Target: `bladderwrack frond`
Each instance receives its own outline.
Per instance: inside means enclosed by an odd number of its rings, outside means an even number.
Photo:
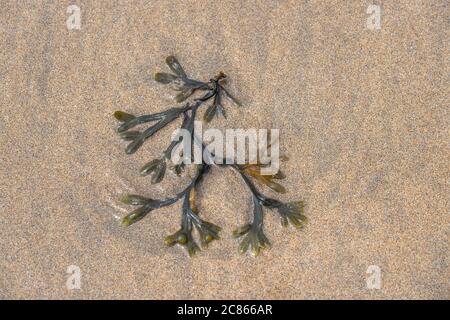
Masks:
[[[178,61],[174,56],[170,56],[166,57],[166,63],[172,71],[180,77],[183,78],[187,78],[187,76],[184,70],[181,65]]]
[[[270,248],[271,246],[270,242],[263,232],[262,228],[253,228],[253,227],[248,230],[248,232],[244,234],[239,246],[239,250],[242,254],[248,251],[255,257],[259,255],[261,250]]]
[[[195,222],[194,223],[195,226],[199,234],[201,244],[203,248],[207,248],[210,242],[214,240],[219,240],[220,238],[219,233],[222,229],[220,227],[212,223],[202,220],[201,219],[199,223]]]
[[[192,231],[182,227],[182,228],[173,234],[165,238],[165,244],[169,246],[173,246],[176,244],[183,246],[187,251],[190,257],[193,257],[200,249],[199,247],[193,238],[192,233]]]
[[[139,221],[145,217],[153,208],[152,207],[147,205],[144,205],[136,209],[127,215],[122,219],[122,225],[126,226],[130,226],[130,225]]]
[[[132,141],[136,139],[141,133],[140,131],[130,130],[129,131],[121,132],[120,131],[119,135],[123,140],[128,141]]]
[[[123,122],[129,121],[135,119],[136,117],[134,115],[127,113],[123,111],[115,111],[114,114],[114,116],[118,121]]]
[[[149,198],[138,195],[132,194],[128,194],[121,196],[120,201],[125,204],[134,205],[143,205],[151,203],[151,202],[155,200]]]
[[[165,175],[167,165],[166,163],[166,159],[165,157],[161,157],[152,160],[146,164],[140,169],[140,173],[143,177],[147,175],[152,174],[151,182],[152,184],[156,184],[162,181]]]
[[[212,102],[205,112],[204,121],[209,122],[216,116],[225,115],[225,110],[222,104],[222,95],[236,105],[241,105],[224,87],[227,81],[227,77],[222,71],[208,82],[204,82],[188,78],[184,69],[174,56],[168,56],[166,62],[172,73],[159,72],[154,75],[155,81],[167,85],[177,93],[175,98],[177,102],[185,101],[198,91],[204,91],[205,93],[180,107],[175,107],[159,113],[137,116],[119,110],[113,114],[120,123],[117,130],[121,139],[131,141],[126,148],[127,154],[133,154],[142,146],[145,141],[161,129],[181,115],[185,115],[181,129],[185,129],[191,132],[190,138],[191,142],[196,139],[193,133],[193,122],[200,106],[208,101]],[[242,165],[226,164],[241,175],[246,185],[251,190],[254,206],[253,221],[233,231],[233,236],[241,238],[239,249],[242,253],[249,251],[255,256],[259,255],[262,249],[270,248],[270,242],[263,230],[263,207],[278,210],[283,225],[291,224],[297,227],[303,226],[307,218],[303,215],[303,202],[284,203],[278,200],[269,198],[259,191],[254,179],[274,190],[281,193],[287,191],[276,180],[284,179],[285,175],[280,171],[271,174],[261,170],[270,164],[256,164]],[[130,213],[122,219],[122,224],[128,226],[142,219],[153,210],[173,204],[181,199],[184,199],[181,225],[181,229],[164,239],[168,246],[178,244],[184,247],[191,257],[201,249],[194,239],[193,228],[197,230],[201,247],[206,247],[213,241],[219,239],[220,227],[199,217],[195,196],[196,189],[205,173],[209,170],[210,166],[204,159],[194,179],[186,188],[171,198],[156,200],[132,194],[122,197],[122,202],[139,207]],[[168,161],[176,147],[182,140],[172,141],[160,157],[149,162],[142,167],[140,171],[141,175],[151,175],[151,183],[158,183],[164,178]],[[169,167],[179,176],[186,164],[182,162]],[[155,121],[148,129],[132,129],[136,126]],[[203,152],[204,145],[200,143]]]
[[[304,210],[304,205],[303,201],[293,201],[295,202],[284,203],[278,207],[278,211],[280,215],[281,221],[283,226],[287,226],[290,222],[294,227],[298,228],[302,228],[307,221],[307,217],[303,214]]]
[[[248,233],[251,227],[251,224],[246,224],[244,225],[239,227],[233,231],[233,236],[234,238],[238,238],[243,236]]]
[[[178,77],[172,74],[166,73],[155,73],[154,76],[155,81],[159,82],[163,84],[168,84],[174,82]]]

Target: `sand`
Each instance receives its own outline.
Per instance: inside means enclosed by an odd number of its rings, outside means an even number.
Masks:
[[[8,299],[169,299],[318,299],[449,298],[448,237],[448,71],[448,1],[378,1],[382,8],[381,30],[369,30],[366,26],[368,1],[319,0],[315,1],[11,1],[0,2],[0,128],[1,186],[0,298]],[[148,79],[154,71],[167,71],[163,58],[174,53],[191,76],[205,81],[221,70],[230,76],[229,88],[244,104],[239,108],[226,104],[228,119],[215,121],[210,125],[219,128],[280,128],[282,148],[291,158],[281,167],[288,177],[284,182],[288,192],[280,197],[283,201],[304,199],[309,223],[302,231],[282,228],[276,215],[267,213],[265,231],[274,246],[257,258],[240,254],[230,231],[247,220],[252,209],[248,191],[232,171],[215,169],[206,179],[199,195],[201,215],[223,227],[222,240],[191,260],[181,248],[166,248],[163,238],[179,229],[180,204],[157,211],[130,228],[121,227],[118,220],[131,209],[117,200],[122,193],[133,192],[160,198],[178,191],[182,183],[173,176],[156,186],[138,175],[140,165],[159,154],[168,143],[174,125],[153,138],[134,156],[124,154],[125,144],[113,133],[117,124],[111,113],[118,109],[140,114],[162,111],[173,105],[168,89]],[[81,30],[67,30],[67,5],[78,4],[81,8]],[[368,269],[373,264],[381,269],[381,288],[367,288]],[[81,268],[81,289],[67,288],[69,265]]]

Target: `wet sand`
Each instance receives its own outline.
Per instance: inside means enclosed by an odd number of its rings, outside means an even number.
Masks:
[[[378,1],[382,6],[381,30],[366,29],[366,10],[371,1],[309,1],[191,1],[73,1],[81,7],[81,30],[67,30],[67,4],[60,1],[1,1],[0,6],[0,124],[1,190],[0,299],[92,299],[109,298],[179,299],[228,298],[232,299],[403,298],[449,299],[448,230],[448,16],[448,1]],[[244,104],[239,108],[226,104],[228,119],[211,123],[218,128],[280,128],[281,146],[291,158],[281,167],[286,174],[284,201],[304,199],[309,223],[303,231],[282,228],[275,214],[267,214],[265,230],[274,247],[257,258],[238,254],[238,242],[231,237],[231,231],[247,220],[252,209],[247,189],[232,172],[215,168],[205,181],[199,196],[201,215],[223,227],[222,239],[191,260],[181,248],[166,248],[162,239],[179,228],[180,204],[154,212],[132,228],[121,227],[118,220],[131,209],[116,200],[122,193],[131,192],[159,198],[179,190],[181,184],[174,176],[156,187],[136,172],[141,164],[159,154],[168,143],[172,129],[166,129],[147,142],[137,154],[128,157],[124,152],[125,144],[113,133],[117,124],[111,113],[120,109],[139,114],[162,111],[173,105],[166,88],[148,79],[154,71],[167,71],[163,58],[174,53],[191,76],[205,81],[221,70],[230,76],[229,88]],[[381,267],[381,289],[367,289],[367,269],[371,264]],[[81,290],[69,290],[66,286],[70,264],[81,269]]]

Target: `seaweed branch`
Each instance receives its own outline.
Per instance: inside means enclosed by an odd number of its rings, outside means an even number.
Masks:
[[[191,143],[198,143],[193,130],[198,109],[208,102],[212,101],[204,112],[203,121],[207,123],[219,116],[226,116],[222,100],[223,96],[236,105],[242,105],[225,88],[227,76],[222,72],[207,82],[200,81],[189,78],[177,59],[170,55],[165,61],[173,73],[156,73],[153,78],[158,82],[167,85],[177,92],[175,101],[184,105],[170,108],[165,111],[148,115],[137,116],[121,111],[115,111],[114,116],[121,123],[117,129],[118,134],[123,140],[130,141],[124,151],[128,154],[133,154],[151,137],[170,123],[181,117],[183,118],[181,128],[187,130],[190,134]],[[284,174],[280,170],[275,174],[264,174],[262,169],[266,166],[260,163],[242,165],[230,164],[222,158],[218,167],[228,167],[238,173],[250,191],[253,205],[253,220],[233,231],[233,237],[242,238],[239,248],[241,252],[249,251],[255,256],[259,254],[262,249],[270,247],[270,242],[264,233],[264,207],[277,210],[283,226],[290,224],[299,228],[306,222],[306,218],[303,214],[304,205],[302,201],[284,203],[278,200],[265,196],[257,187],[253,181],[266,186],[276,192],[282,193],[286,192],[285,188],[276,181],[285,178]],[[170,246],[177,244],[183,246],[191,257],[201,249],[194,238],[193,229],[197,230],[202,248],[206,248],[212,241],[219,239],[220,227],[201,218],[196,203],[196,194],[202,180],[212,167],[203,158],[201,164],[197,165],[197,172],[189,184],[181,191],[171,198],[163,199],[154,199],[132,194],[127,195],[121,198],[121,202],[138,207],[122,219],[122,224],[128,226],[139,221],[154,210],[171,205],[182,199],[182,207],[180,229],[165,239],[165,243]],[[161,182],[164,178],[167,167],[167,162],[170,158],[174,149],[181,143],[181,139],[177,141],[172,141],[159,157],[150,161],[141,167],[140,172],[142,176],[151,175],[152,185]],[[184,168],[184,163],[174,165],[175,174],[180,175]],[[201,151],[206,153],[210,158],[217,159],[201,142]],[[191,102],[184,102],[197,92],[204,92],[199,98],[191,99]],[[135,130],[136,126],[151,125],[143,130]]]

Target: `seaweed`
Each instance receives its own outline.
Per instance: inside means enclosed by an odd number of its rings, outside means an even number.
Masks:
[[[207,103],[211,102],[204,113],[203,121],[207,123],[212,121],[216,117],[226,115],[223,105],[223,96],[236,106],[241,106],[240,102],[230,94],[224,86],[227,81],[227,76],[222,72],[207,82],[200,81],[189,78],[179,62],[174,56],[168,56],[165,61],[173,73],[156,73],[153,79],[162,84],[167,85],[176,92],[175,101],[184,105],[170,108],[166,111],[148,115],[137,116],[121,111],[115,111],[114,116],[120,122],[117,131],[121,139],[130,142],[125,149],[126,154],[133,154],[151,137],[157,132],[176,119],[183,117],[181,128],[186,129],[190,134],[191,142],[196,142],[193,128],[198,109]],[[223,161],[216,161],[215,167],[226,167],[236,171],[250,191],[253,204],[253,220],[233,231],[233,236],[242,239],[238,249],[243,253],[250,251],[252,255],[257,256],[262,249],[269,248],[271,244],[264,232],[264,208],[278,211],[283,226],[292,225],[297,228],[301,228],[307,220],[303,213],[304,205],[302,201],[298,201],[285,203],[266,196],[257,188],[254,181],[266,186],[278,193],[286,193],[285,188],[277,181],[286,178],[280,170],[275,174],[265,174],[262,169],[268,164],[259,163],[259,158],[257,163],[240,165]],[[122,219],[122,225],[129,226],[139,221],[152,211],[182,201],[181,224],[179,230],[165,238],[165,243],[169,246],[179,245],[185,248],[191,257],[201,249],[194,237],[193,230],[197,230],[201,248],[206,248],[213,240],[219,240],[220,227],[201,218],[196,203],[196,194],[201,182],[211,169],[212,165],[202,158],[202,164],[196,164],[196,173],[190,183],[181,191],[171,198],[163,199],[154,199],[132,194],[126,195],[121,198],[122,203],[138,207]],[[164,179],[172,151],[181,143],[181,138],[178,142],[173,140],[161,156],[146,163],[139,171],[142,176],[151,176],[151,183],[155,184],[160,182]],[[183,162],[173,166],[174,173],[181,175],[185,166]],[[148,128],[136,131],[136,127],[149,124]],[[209,152],[205,145],[201,143],[201,152]],[[190,98],[196,93],[201,93],[198,98]],[[214,158],[215,154],[208,154]]]

